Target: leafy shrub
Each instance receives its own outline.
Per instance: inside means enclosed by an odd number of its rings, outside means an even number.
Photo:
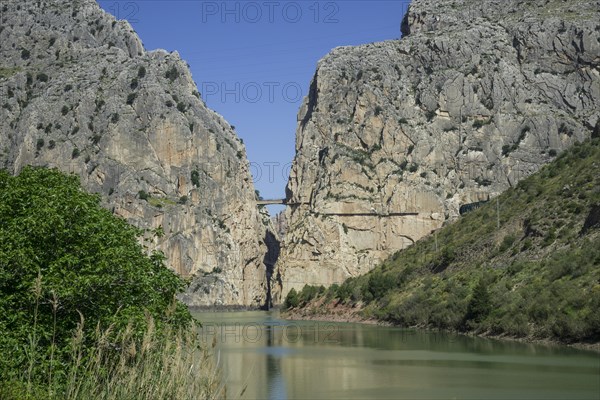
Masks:
[[[23,370],[28,363],[31,369],[44,368],[49,361],[57,370],[63,364],[54,364],[46,358],[52,348],[56,362],[69,358],[73,332],[78,330],[91,339],[101,339],[95,335],[97,327],[113,330],[103,339],[110,342],[127,327],[133,339],[142,333],[150,316],[159,332],[166,326],[186,326],[192,321],[186,306],[175,302],[174,296],[184,289],[184,282],[164,266],[164,255],[155,252],[148,256],[138,240],[140,231],[101,207],[99,196],[83,192],[77,177],[65,175],[55,170],[26,167],[19,176],[13,177],[0,170],[0,314],[0,349],[3,355],[0,365],[0,382],[8,366]],[[22,357],[22,349],[27,346],[37,346],[44,349],[44,353],[30,354],[29,359]],[[79,342],[85,348],[90,342]]]
[[[132,105],[134,102],[137,96],[137,94],[135,93],[130,93],[127,98],[126,103],[128,105]]]
[[[200,178],[199,171],[197,170],[193,170],[191,173],[191,180],[192,184],[196,187],[200,187]]]
[[[138,73],[137,74],[138,78],[144,78],[146,75],[146,68],[144,66],[140,66],[138,69]]]
[[[165,77],[170,80],[171,83],[175,81],[180,75],[180,74],[176,67],[174,66],[173,66],[165,73]]]
[[[69,107],[66,105],[64,105],[61,110],[61,114],[64,116],[68,114],[69,110]]]
[[[26,49],[22,49],[21,53],[21,57],[23,60],[27,60],[29,59],[31,55],[30,51]]]
[[[362,295],[365,300],[370,301],[374,299],[381,299],[394,285],[393,281],[390,278],[379,271],[374,271],[367,276],[369,276],[368,280],[366,284],[362,290]]]
[[[102,99],[97,99],[95,102],[96,108],[95,106],[95,111],[97,112],[101,110],[101,108],[105,105],[105,101]]]
[[[491,310],[491,300],[490,295],[488,291],[487,285],[482,278],[480,280],[476,287],[474,288],[472,296],[468,306],[467,313],[465,317],[466,321],[472,320],[476,322],[480,322],[486,317],[487,317]]]
[[[37,80],[41,82],[47,82],[49,78],[48,79],[48,75],[44,73],[38,73],[36,77]]]
[[[93,144],[96,145],[99,143],[102,137],[102,136],[98,134],[94,134],[90,139]]]
[[[138,192],[138,196],[141,200],[145,200],[146,201],[150,199],[151,198],[150,194],[149,194],[143,190],[141,190]]]
[[[74,148],[72,152],[72,159],[78,158],[80,155],[80,150],[78,148]]]
[[[517,238],[513,235],[509,234],[510,235],[505,236],[498,250],[499,253],[502,253],[509,249],[514,243],[516,239]]]
[[[39,138],[38,140],[37,138],[36,147],[37,151],[39,151],[44,147],[45,143],[43,138]]]
[[[293,288],[288,292],[288,293],[285,300],[284,305],[286,309],[289,309],[298,307],[299,303],[300,303],[297,291]]]
[[[491,124],[493,117],[491,117],[486,120],[476,120],[474,121],[472,126],[477,129],[478,129],[484,126]]]

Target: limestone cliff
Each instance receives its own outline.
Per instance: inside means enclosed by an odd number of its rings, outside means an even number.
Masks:
[[[24,165],[42,165],[77,174],[87,189],[100,194],[104,205],[136,226],[151,231],[145,236],[149,247],[164,251],[169,266],[185,277],[195,277],[184,299],[192,305],[264,305],[268,293],[265,262],[268,217],[260,214],[255,204],[255,194],[244,147],[228,123],[204,104],[186,64],[177,54],[160,50],[147,52],[129,24],[103,12],[94,0],[6,1],[1,2],[0,52],[0,167],[17,174]]]
[[[600,5],[597,1],[414,0],[402,24],[403,39],[354,47],[337,48],[320,61],[308,95],[299,111],[295,158],[287,190],[289,207],[286,216],[289,225],[278,264],[282,270],[283,296],[293,287],[300,288],[306,283],[327,285],[367,272],[388,255],[411,244],[459,215],[460,206],[491,198],[537,170],[567,147],[600,131]]]

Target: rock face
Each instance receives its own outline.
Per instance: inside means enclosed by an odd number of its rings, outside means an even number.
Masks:
[[[404,39],[355,47],[337,48],[320,61],[308,95],[299,111],[295,158],[287,190],[288,203],[296,204],[285,211],[289,225],[278,264],[282,272],[283,296],[292,288],[300,288],[306,283],[328,285],[366,272],[392,253],[407,246],[458,216],[461,206],[491,198],[537,170],[570,145],[600,131],[600,3],[594,1],[414,0],[402,25]]]
[[[140,40],[126,21],[117,21],[91,0],[53,1],[7,1],[1,3],[0,53],[0,166],[16,174],[26,165],[49,166],[78,175],[86,189],[100,194],[104,205],[136,226],[148,230],[145,239],[149,248],[163,250],[169,266],[183,276],[194,278],[184,300],[191,305],[263,305],[267,298],[267,272],[264,259],[269,218],[257,211],[255,194],[244,147],[229,124],[220,116],[208,109],[200,97],[187,66],[177,53],[145,50]]]
[[[287,229],[287,221],[285,217],[285,212],[282,211],[271,217],[271,221],[273,228],[274,232],[276,233],[280,241],[281,240],[282,240],[285,236]]]

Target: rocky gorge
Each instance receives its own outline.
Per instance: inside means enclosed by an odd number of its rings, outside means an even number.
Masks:
[[[176,52],[147,51],[130,25],[102,11],[94,0],[50,1],[4,1],[0,6],[0,167],[15,175],[27,165],[52,167],[77,175],[86,189],[100,195],[104,206],[144,231],[144,244],[165,253],[168,266],[191,281],[183,300],[190,306],[235,306],[258,307],[281,302],[288,292],[308,284],[328,286],[368,272],[392,254],[458,218],[463,207],[491,199],[538,170],[575,143],[600,134],[600,7],[596,1],[414,0],[402,23],[402,39],[335,49],[319,62],[308,94],[298,114],[296,153],[286,191],[287,210],[273,219],[258,205],[244,146],[229,122],[206,106],[186,64]]]

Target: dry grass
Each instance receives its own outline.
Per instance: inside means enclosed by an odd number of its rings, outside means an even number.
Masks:
[[[151,316],[147,317],[147,327],[140,341],[130,324],[123,332],[115,333],[111,327],[103,331],[97,329],[93,346],[85,345],[84,319],[81,315],[81,321],[75,334],[68,362],[56,371],[51,370],[56,363],[50,362],[45,370],[35,369],[36,355],[47,354],[47,349],[37,348],[37,341],[33,337],[27,350],[30,359],[29,368],[9,382],[0,382],[0,398],[4,400],[29,400],[48,399],[73,400],[77,399],[102,400],[164,400],[207,399],[224,398],[225,392],[220,380],[220,372],[214,363],[210,347],[202,343],[195,327],[184,330],[174,330],[167,328],[162,332],[158,332]],[[50,348],[52,358],[55,352]]]

